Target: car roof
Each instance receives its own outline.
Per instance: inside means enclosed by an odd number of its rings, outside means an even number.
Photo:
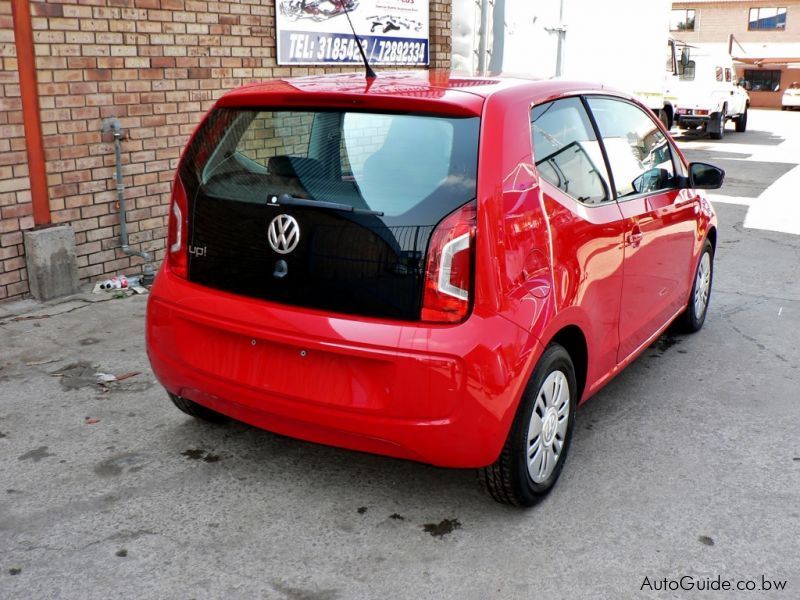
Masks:
[[[480,115],[483,104],[489,97],[516,97],[523,92],[533,104],[571,93],[610,90],[600,84],[557,79],[539,80],[508,76],[488,77],[473,77],[442,70],[418,70],[414,71],[384,71],[371,81],[366,80],[363,73],[341,73],[272,80],[247,85],[228,92],[218,100],[218,106],[237,107],[257,107],[262,104],[294,106],[301,105],[327,107],[339,105],[356,107],[361,104],[372,107],[379,106],[389,109],[403,107],[445,112],[458,115]]]

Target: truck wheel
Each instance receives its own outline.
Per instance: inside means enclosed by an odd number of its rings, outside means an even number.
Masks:
[[[743,113],[734,119],[735,127],[736,132],[746,132],[748,110],[746,106]]]
[[[662,109],[658,111],[658,117],[661,122],[666,130],[669,131],[670,127],[669,116],[666,110]]]
[[[202,420],[214,423],[224,423],[230,420],[227,416],[205,407],[192,401],[168,392],[170,398],[177,408],[186,414]]]
[[[722,111],[716,113],[712,116],[712,120],[708,123],[707,128],[710,138],[716,140],[721,140],[724,136],[724,131],[725,119]]]
[[[559,344],[552,344],[545,351],[540,359],[522,396],[518,410],[499,458],[493,464],[478,471],[478,478],[484,488],[496,501],[517,506],[532,506],[545,497],[555,484],[562,470],[570,445],[578,399],[574,365],[568,352]]]

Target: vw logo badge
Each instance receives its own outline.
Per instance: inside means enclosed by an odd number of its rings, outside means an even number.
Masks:
[[[281,214],[274,218],[270,223],[268,227],[268,240],[271,247],[274,251],[280,254],[287,254],[293,251],[299,243],[300,237],[300,230],[299,225],[295,218],[285,214]]]

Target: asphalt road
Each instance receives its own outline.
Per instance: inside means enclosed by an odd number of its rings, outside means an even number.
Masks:
[[[259,598],[301,600],[367,599],[604,598],[798,598],[800,587],[800,236],[742,226],[751,205],[719,203],[720,235],[710,312],[704,330],[690,337],[668,333],[578,412],[574,443],[563,476],[553,493],[538,507],[525,511],[497,505],[479,491],[473,472],[449,470],[298,442],[238,424],[214,426],[190,419],[173,408],[149,371],[143,345],[144,297],[110,300],[91,295],[50,306],[0,304],[0,598]],[[734,580],[789,580],[785,592],[654,592],[663,579]],[[735,133],[722,144],[683,140],[693,158],[729,160]],[[768,187],[767,171],[736,156],[735,178],[753,189]],[[784,129],[751,135],[779,152],[790,136]],[[96,373],[141,373],[102,388],[94,380]],[[769,113],[767,122],[787,123],[800,114]],[[744,197],[740,189],[726,187],[719,196]]]

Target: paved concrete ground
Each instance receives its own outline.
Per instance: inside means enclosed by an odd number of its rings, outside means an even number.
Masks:
[[[739,597],[798,598],[800,588],[800,236],[742,228],[748,207],[719,203],[720,232],[715,285],[706,328],[692,337],[667,334],[578,413],[576,435],[566,470],[552,495],[532,511],[498,506],[478,490],[473,472],[448,470],[303,443],[237,424],[215,426],[192,420],[173,408],[149,372],[142,339],[146,298],[136,297],[93,303],[80,299],[53,305],[2,305],[0,320],[0,598],[207,598],[332,599],[413,598],[730,598],[737,594],[641,591],[643,583],[687,576],[747,580],[789,580],[787,592],[745,593]],[[142,371],[103,390],[93,379],[96,371],[118,374]],[[746,176],[763,186],[760,168]],[[713,163],[718,149],[702,150]]]
[[[711,162],[726,170],[726,184],[720,192],[712,194],[713,201],[731,203],[749,207],[744,222],[745,227],[800,234],[800,138],[800,113],[783,113],[779,111],[754,109],[750,111],[747,132],[735,133],[732,123],[728,125],[724,139],[717,141],[711,140],[705,135],[697,135],[692,132],[673,131],[690,160]]]

